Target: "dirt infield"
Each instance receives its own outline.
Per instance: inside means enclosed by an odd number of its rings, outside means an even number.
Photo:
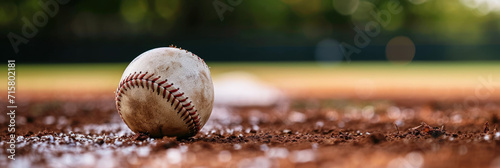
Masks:
[[[500,102],[485,102],[472,106],[465,106],[463,101],[440,102],[432,101],[360,100],[300,99],[293,100],[266,107],[244,107],[216,106],[209,122],[196,136],[188,139],[177,139],[173,138],[153,139],[143,134],[133,134],[121,120],[116,111],[112,97],[103,97],[99,99],[79,100],[52,100],[26,99],[18,103],[20,112],[17,117],[16,160],[7,159],[8,138],[7,131],[8,120],[5,115],[0,116],[1,145],[0,160],[0,167],[500,167],[500,133],[497,129],[500,123]],[[4,107],[7,102],[0,102]]]
[[[39,65],[20,69],[18,82],[16,122],[16,138],[12,140],[8,131],[10,119],[8,115],[0,115],[0,167],[259,167],[470,167],[500,167],[500,88],[494,75],[500,73],[497,64],[463,65],[419,64],[406,67],[393,67],[383,64],[349,65],[337,67],[320,67],[310,64],[291,65],[287,64],[245,65],[212,65],[216,103],[211,117],[200,133],[189,139],[164,138],[153,139],[144,134],[133,134],[120,118],[116,110],[113,94],[125,65]],[[11,141],[15,142],[15,161],[8,159]],[[0,97],[0,105],[4,107],[8,105],[6,97]]]

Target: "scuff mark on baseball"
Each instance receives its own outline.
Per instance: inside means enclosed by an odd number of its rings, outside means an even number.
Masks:
[[[214,93],[213,85],[209,69],[203,60],[194,54],[188,51],[173,47],[163,47],[149,50],[136,57],[126,68],[121,79],[115,95],[116,105],[118,112],[123,120],[130,129],[137,133],[146,133],[153,137],[161,137],[165,136],[176,137],[190,137],[196,135],[205,124],[209,118],[213,109]]]

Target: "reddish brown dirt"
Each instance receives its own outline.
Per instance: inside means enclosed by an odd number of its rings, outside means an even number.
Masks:
[[[422,101],[418,102],[385,100],[347,100],[305,99],[295,100],[272,107],[216,107],[209,122],[200,133],[190,139],[180,139],[172,138],[152,139],[143,134],[133,134],[123,123],[117,114],[112,97],[93,100],[36,100],[19,102],[16,118],[16,161],[7,160],[7,152],[9,137],[7,129],[8,122],[6,114],[0,117],[0,145],[3,149],[0,153],[0,167],[192,167],[204,166],[209,167],[500,167],[500,131],[500,102],[485,102],[472,106],[465,106],[462,101],[448,102]],[[7,106],[7,102],[1,102],[0,105]]]

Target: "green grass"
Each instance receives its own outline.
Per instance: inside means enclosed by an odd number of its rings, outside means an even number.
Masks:
[[[287,85],[311,85],[320,87],[335,86],[345,83],[354,82],[360,79],[367,79],[377,81],[383,85],[386,84],[436,83],[440,85],[452,84],[456,85],[477,83],[479,77],[485,77],[491,74],[496,79],[500,73],[500,62],[413,62],[408,65],[396,65],[386,62],[367,62],[345,63],[333,65],[323,64],[319,64],[315,62],[261,62],[227,63],[209,62],[210,69],[215,80],[222,74],[229,72],[238,71],[247,72],[255,75],[261,79],[270,83],[280,86],[287,87]],[[17,82],[18,86],[22,89],[47,90],[62,89],[83,88],[89,90],[108,90],[116,87],[122,74],[128,63],[102,63],[98,64],[17,64],[16,70]],[[0,82],[7,83],[6,77],[2,77]]]
[[[231,71],[239,71],[262,72],[269,73],[269,71],[289,72],[306,71],[314,71],[318,72],[325,71],[361,71],[369,73],[367,70],[379,72],[387,72],[396,73],[395,70],[404,72],[417,71],[422,73],[429,72],[444,72],[457,73],[462,72],[466,73],[473,72],[498,72],[500,69],[500,62],[414,62],[408,65],[396,65],[385,62],[358,62],[354,63],[328,64],[321,64],[314,62],[257,62],[229,63],[209,62],[208,64],[211,68],[212,73],[215,74]],[[129,63],[98,63],[96,64],[24,64],[17,65],[17,73],[30,76],[49,75],[71,75],[80,74],[103,75],[114,75],[122,73]]]

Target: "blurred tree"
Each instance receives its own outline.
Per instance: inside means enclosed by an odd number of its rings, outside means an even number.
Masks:
[[[61,5],[56,16],[50,18],[47,25],[39,28],[38,34],[27,43],[20,46],[20,52],[15,55],[8,39],[0,41],[3,55],[15,56],[33,62],[74,62],[125,61],[139,53],[150,48],[175,44],[202,54],[209,60],[314,60],[315,47],[327,38],[340,42],[352,42],[355,35],[354,26],[363,27],[374,18],[370,12],[389,8],[390,2],[399,2],[403,8],[402,13],[392,16],[389,25],[383,28],[380,34],[373,38],[371,42],[354,60],[385,60],[384,47],[394,36],[405,35],[416,44],[416,60],[461,60],[500,59],[496,50],[500,36],[500,3],[493,0],[323,0],[243,0],[230,11],[226,11],[221,22],[211,0],[204,1],[183,0],[70,0],[68,4]],[[35,13],[43,10],[40,4],[56,0],[1,0],[0,5],[0,31],[5,37],[10,32],[20,34],[23,30],[22,17],[32,20]],[[231,4],[224,0],[218,0],[224,3]]]

